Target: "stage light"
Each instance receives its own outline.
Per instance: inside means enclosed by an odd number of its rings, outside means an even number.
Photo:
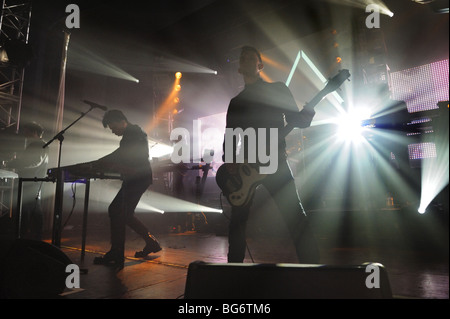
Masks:
[[[422,169],[421,173],[422,177],[421,182],[421,192],[419,210],[421,214],[425,213],[427,208],[441,191],[449,184],[449,155],[448,132],[448,126],[445,134],[447,134],[446,138],[438,135],[436,139],[438,142],[437,147],[439,151],[439,156],[432,158],[422,158]]]
[[[178,109],[175,108],[172,112],[173,115],[176,115],[182,113],[184,110],[184,108]]]
[[[31,61],[33,57],[33,53],[32,49],[30,45],[22,41],[18,40],[8,40],[0,46],[1,63],[7,63],[16,66],[20,67],[24,67],[28,66]]]
[[[172,154],[173,150],[173,147],[165,144],[150,141],[149,144],[149,152],[150,158],[157,158],[165,156]]]
[[[4,48],[0,48],[0,62],[3,63],[8,63],[9,61],[8,55],[5,49]]]
[[[394,14],[387,6],[382,0],[329,0],[330,2],[334,2],[339,4],[340,5],[344,5],[356,8],[365,9],[370,5],[376,5],[380,13],[386,15],[390,17],[392,17]],[[334,30],[333,29],[332,34],[336,34],[337,32],[338,31]],[[419,0],[411,0],[416,2]],[[431,1],[426,1],[429,2]]]
[[[337,135],[340,140],[347,141],[356,141],[361,135],[363,127],[361,126],[361,122],[356,118],[349,114],[344,114],[346,115],[341,116],[339,120],[338,127]]]
[[[221,209],[205,206],[185,200],[180,199],[173,196],[169,196],[161,193],[147,190],[144,194],[137,208],[145,209],[150,212],[165,213],[178,213],[182,212],[199,213],[224,213]]]
[[[107,60],[101,56],[96,53],[92,52],[85,48],[75,43],[71,45],[69,54],[70,54],[67,65],[68,69],[71,69],[105,76],[134,82],[139,84],[139,80],[113,63]]]
[[[448,102],[440,103],[436,103],[436,101],[448,101],[449,73],[449,66],[448,59],[432,63],[397,72],[391,73],[393,99],[404,101],[407,105],[408,112],[412,114],[422,112],[434,112],[441,113],[439,117],[435,117],[420,116],[418,121],[410,123],[414,123],[432,126],[433,133],[431,141],[424,135],[425,140],[418,143],[408,145],[409,155],[409,160],[415,164],[420,162],[421,172],[421,191],[420,198],[419,213],[424,214],[427,208],[444,188],[449,184],[449,138],[448,115]],[[415,90],[410,90],[412,82],[414,85]]]
[[[178,104],[180,101],[180,97],[179,99],[178,94],[181,90],[180,82],[182,77],[182,72],[175,72],[175,79],[170,93],[164,101],[162,102],[157,111],[156,117],[154,117],[152,121],[146,127],[146,131],[149,132],[156,127],[162,118],[172,113],[174,105]]]
[[[447,0],[411,0],[414,2],[424,5],[429,5],[434,12],[442,14],[443,13],[449,13],[449,1]]]
[[[363,126],[363,121],[367,120],[370,116],[370,111],[365,108],[356,108],[338,117],[335,122],[338,126],[337,132],[337,136],[339,140],[349,142],[358,142],[362,141],[363,137],[362,133],[367,129]]]
[[[142,201],[141,200],[136,208],[136,212],[140,212],[140,213],[144,212],[149,213],[155,213],[164,214],[165,212],[165,211],[148,204]]]

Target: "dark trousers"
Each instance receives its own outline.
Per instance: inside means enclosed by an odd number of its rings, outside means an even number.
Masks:
[[[286,160],[280,160],[278,170],[275,174],[268,175],[263,181],[263,185],[268,191],[275,202],[278,209],[283,217],[295,246],[299,263],[308,263],[315,264],[319,263],[319,251],[315,237],[309,225],[308,219],[299,198],[293,176],[289,166]],[[246,227],[250,210],[251,203],[244,207],[232,207],[231,218],[229,229],[229,241],[228,262],[233,262],[242,263],[245,257],[246,245]]]
[[[21,232],[20,236],[21,238],[37,240],[39,241],[42,240],[43,224],[43,214],[40,199],[33,199],[29,201],[22,204]]]
[[[109,212],[111,231],[111,250],[120,254],[124,254],[125,242],[125,231],[126,233],[125,225],[127,225],[144,239],[148,236],[148,229],[135,215],[135,210],[142,196],[150,185],[152,181],[146,180],[132,182],[130,181],[123,183],[121,188],[112,202],[109,207],[108,214]]]
[[[23,190],[22,205],[20,227],[20,237],[26,239],[38,240],[38,241],[42,240],[43,230],[43,214],[40,195],[40,184],[36,183],[28,183],[24,185]]]

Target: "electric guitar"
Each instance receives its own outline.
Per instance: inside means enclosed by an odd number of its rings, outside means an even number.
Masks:
[[[231,205],[239,207],[247,205],[253,197],[256,188],[267,175],[259,173],[259,168],[257,164],[245,163],[225,163],[220,166],[216,174],[216,182]],[[317,94],[311,101],[304,106],[305,109],[313,109],[325,96],[339,88],[346,80],[350,78],[350,73],[347,69],[342,70],[328,82],[324,89]],[[289,123],[278,133],[282,138],[286,137],[296,126],[295,123]]]

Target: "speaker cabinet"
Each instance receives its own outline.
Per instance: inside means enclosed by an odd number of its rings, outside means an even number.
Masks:
[[[3,241],[2,246],[0,265],[0,294],[1,298],[14,299],[55,298],[65,290],[65,280],[68,274],[65,272],[67,266],[73,262],[58,248],[45,242],[22,239],[18,239],[7,244]]]
[[[381,264],[369,264],[350,266],[311,265],[295,264],[211,264],[197,261],[189,265],[184,298],[189,299],[388,299],[393,298],[386,270]],[[372,286],[377,283],[378,288]]]

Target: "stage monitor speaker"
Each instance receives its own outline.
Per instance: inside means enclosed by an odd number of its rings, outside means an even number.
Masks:
[[[350,266],[311,265],[293,264],[212,264],[197,261],[189,265],[184,297],[186,299],[392,299],[392,294],[386,270],[381,264],[369,264]],[[368,265],[378,269],[379,288],[368,288],[366,281],[371,282],[371,276],[376,272],[365,272]]]
[[[0,254],[0,297],[6,299],[29,299],[58,298],[58,295],[64,291],[65,287],[65,281],[67,276],[66,269],[67,265],[72,264],[72,261],[57,247],[41,241],[22,239],[18,239],[8,243],[3,242]]]

